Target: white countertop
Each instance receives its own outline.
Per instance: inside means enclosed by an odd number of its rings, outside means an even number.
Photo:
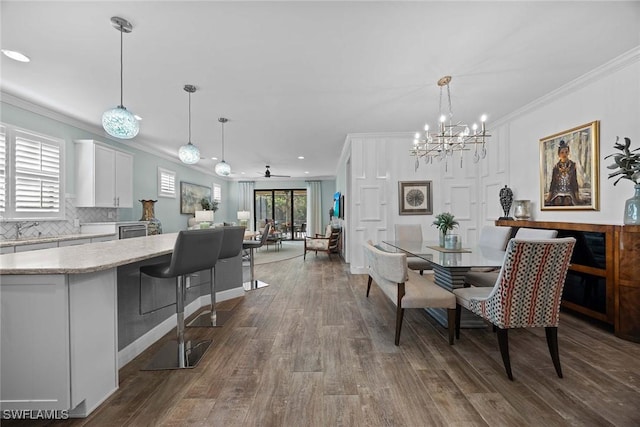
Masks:
[[[164,234],[103,242],[74,246],[0,255],[0,274],[6,275],[61,274],[78,274],[95,272],[167,254],[172,253],[178,233]]]
[[[82,226],[91,225],[130,225],[143,224],[147,224],[148,222],[149,221],[144,221],[138,220],[140,221],[118,221],[96,222],[88,222],[79,224]]]
[[[30,237],[26,237],[18,239],[0,241],[0,247],[19,246],[31,244],[45,243],[81,239],[86,239],[107,236],[113,236],[115,233],[84,233],[80,234],[71,234],[52,236]]]

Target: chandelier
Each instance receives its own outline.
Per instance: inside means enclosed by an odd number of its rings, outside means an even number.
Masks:
[[[453,156],[455,152],[460,152],[460,166],[462,167],[463,152],[473,150],[473,162],[477,163],[480,159],[486,157],[486,139],[491,136],[485,132],[486,115],[480,116],[481,127],[474,123],[470,129],[468,125],[458,122],[454,123],[450,89],[451,76],[444,76],[436,82],[440,88],[439,117],[439,127],[438,132],[429,133],[429,124],[425,125],[423,133],[416,133],[410,155],[415,157],[415,171],[419,166],[419,161],[422,157],[426,164],[432,164],[434,158],[440,161],[445,160],[445,167],[448,167],[448,158]],[[446,86],[448,109],[448,116],[442,112],[443,91]]]

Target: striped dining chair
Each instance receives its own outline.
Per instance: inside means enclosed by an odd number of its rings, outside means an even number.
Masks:
[[[456,297],[456,338],[460,337],[460,326],[461,308],[463,307],[493,324],[497,332],[498,342],[505,369],[509,378],[513,380],[509,355],[508,340],[508,329],[517,328],[544,327],[549,350],[557,375],[562,379],[562,373],[559,356],[557,333],[563,288],[576,239],[570,237],[556,239],[534,240],[511,239],[508,244],[504,260],[494,287],[472,287],[460,288],[453,291]]]

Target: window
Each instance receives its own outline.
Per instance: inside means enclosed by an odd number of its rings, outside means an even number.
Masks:
[[[176,198],[176,173],[172,171],[158,167],[158,197]]]
[[[12,219],[64,219],[63,186],[62,175],[64,142],[59,140],[12,127],[4,124],[0,129],[0,208],[5,218]]]
[[[221,186],[217,184],[213,184],[213,200],[218,202],[219,204],[221,201],[222,197],[221,190]]]

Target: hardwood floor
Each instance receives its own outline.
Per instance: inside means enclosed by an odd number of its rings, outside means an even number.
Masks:
[[[422,310],[407,310],[399,348],[393,344],[395,308],[375,285],[369,298],[365,298],[367,276],[348,274],[348,266],[333,256],[331,261],[323,254],[258,266],[255,274],[271,286],[247,293],[245,297],[219,304],[221,309],[233,309],[233,316],[224,327],[215,329],[188,329],[187,337],[211,337],[215,343],[195,370],[139,371],[163,341],[175,337],[173,332],[120,370],[120,389],[88,418],[48,424],[52,425],[275,426],[433,426],[640,426],[640,345],[619,339],[611,333],[563,312],[558,337],[564,378],[557,378],[548,352],[543,329],[512,330],[509,335],[514,382],[507,379],[492,329],[461,330],[461,339],[449,347],[445,330]]]

